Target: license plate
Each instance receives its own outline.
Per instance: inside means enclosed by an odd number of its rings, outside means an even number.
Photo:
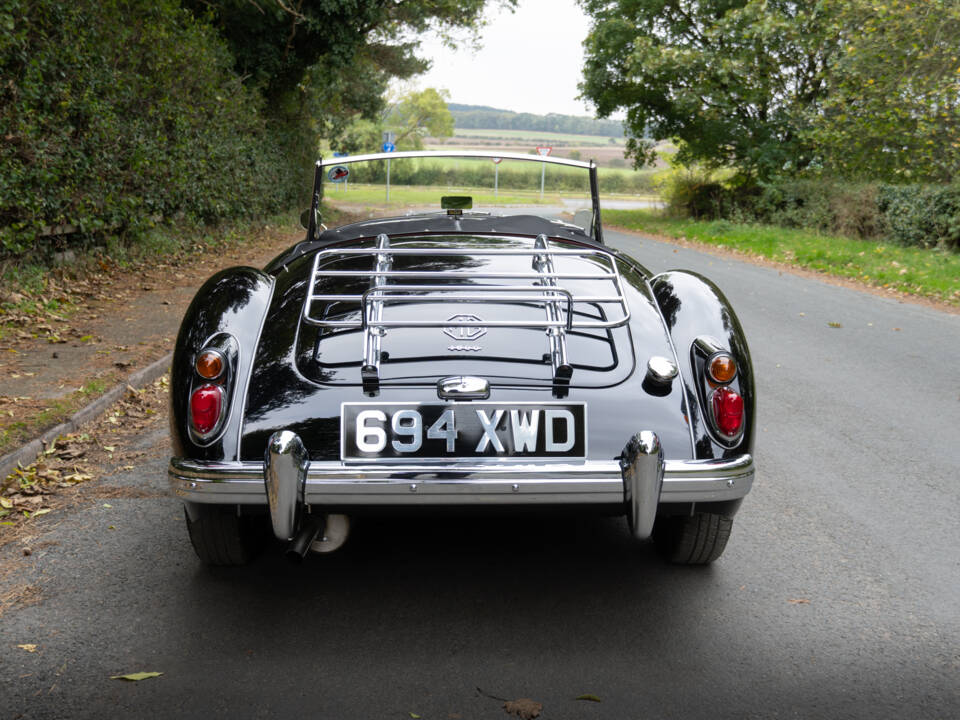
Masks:
[[[341,404],[341,459],[345,461],[370,460],[470,460],[535,458],[582,459],[587,455],[585,403],[529,403],[453,402],[449,403],[347,403]]]

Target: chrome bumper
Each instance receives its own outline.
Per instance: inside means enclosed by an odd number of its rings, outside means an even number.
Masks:
[[[640,526],[634,532],[642,535],[655,514],[657,501],[663,503],[723,501],[741,498],[751,490],[754,474],[753,457],[748,454],[725,460],[663,460],[655,433],[638,433],[625,450],[623,460],[525,464],[511,462],[430,464],[344,464],[337,461],[285,462],[283,450],[291,444],[271,442],[265,462],[205,462],[179,458],[171,459],[168,474],[173,492],[184,500],[197,503],[268,505],[268,484],[275,499],[270,503],[272,516],[290,519],[279,522],[278,535],[287,535],[294,520],[290,514],[291,503],[324,506],[347,506],[500,505],[504,506],[581,504],[622,505]]]

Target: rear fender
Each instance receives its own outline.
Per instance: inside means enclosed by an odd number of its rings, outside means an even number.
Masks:
[[[225,269],[211,277],[196,294],[183,319],[175,347],[171,372],[171,438],[174,456],[206,460],[238,460],[238,443],[248,379],[263,323],[273,293],[274,277],[250,266]],[[208,443],[200,440],[191,432],[189,425],[189,398],[193,388],[203,381],[195,372],[194,365],[198,352],[211,345],[223,350],[228,364],[224,386],[225,420]]]
[[[736,315],[722,292],[708,279],[698,274],[686,271],[670,271],[651,277],[650,283],[675,348],[689,404],[696,404],[699,413],[689,413],[694,436],[696,458],[714,458],[729,457],[752,452],[756,424],[754,380],[750,355],[742,328]],[[706,405],[702,351],[696,348],[697,338],[711,338],[733,355],[738,367],[738,375],[730,386],[744,398],[745,422],[743,433],[735,443],[724,442],[713,432],[708,419],[710,410]]]

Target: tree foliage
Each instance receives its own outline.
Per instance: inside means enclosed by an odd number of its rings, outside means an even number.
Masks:
[[[882,4],[871,0],[832,0],[834,15],[834,34],[842,39],[843,50],[830,72],[830,90],[812,124],[812,136],[827,171],[858,179],[877,178],[892,181],[919,181],[948,182],[960,176],[960,5],[954,0],[887,0]]]
[[[0,13],[0,172],[0,249],[8,253],[35,251],[52,226],[79,226],[81,234],[138,232],[161,218],[183,214],[204,221],[260,215],[290,201],[291,187],[286,159],[260,118],[260,99],[237,81],[231,70],[233,60],[226,48],[174,0],[137,3],[120,0],[12,0]]]
[[[482,11],[491,0],[375,0],[267,0],[255,4],[249,0],[185,0],[197,14],[217,27],[236,57],[236,70],[247,84],[260,89],[277,116],[288,123],[300,123],[311,117],[324,136],[336,138],[358,114],[372,120],[383,108],[383,96],[390,78],[405,79],[428,70],[429,63],[415,54],[420,44],[412,38],[431,29],[448,34],[457,31],[476,32],[482,24]],[[517,0],[494,0],[505,7],[514,7]]]
[[[382,97],[390,79],[422,72],[428,64],[416,55],[416,34],[430,28],[469,30],[481,25],[481,12],[488,1],[513,6],[514,0],[73,0],[8,0],[0,6],[0,248],[0,256],[50,250],[52,237],[63,244],[62,228],[80,228],[69,239],[85,241],[104,232],[134,240],[153,224],[181,215],[204,221],[260,216],[292,204],[297,189],[310,190],[300,171],[315,158],[318,136],[335,137],[359,115],[375,118],[383,111]]]
[[[791,0],[581,0],[594,23],[585,42],[586,60],[581,90],[603,117],[619,109],[627,110],[628,151],[640,165],[653,160],[652,144],[643,138],[680,140],[679,161],[717,166],[732,165],[749,175],[766,176],[787,168],[805,168],[814,159],[812,148],[802,133],[807,124],[808,108],[821,102],[825,94],[824,74],[838,51],[838,43],[826,33],[830,20],[820,3],[798,3]]]
[[[408,147],[412,149],[421,149],[423,137],[430,136],[439,138],[452,136],[454,128],[454,120],[447,106],[446,100],[449,96],[449,91],[427,88],[421,91],[413,91],[402,97],[390,110],[386,118],[386,125],[396,131],[396,143],[398,147]]]
[[[960,169],[960,7],[955,0],[821,0],[799,3],[792,0],[580,0],[594,20],[585,44],[587,57],[581,90],[602,115],[625,109],[629,131],[628,149],[639,164],[653,160],[652,144],[643,138],[678,140],[680,163],[735,168],[742,177],[764,180],[780,176],[826,171],[840,176],[891,181],[951,181]]]

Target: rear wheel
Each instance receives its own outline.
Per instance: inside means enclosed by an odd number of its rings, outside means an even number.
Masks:
[[[712,563],[722,555],[732,530],[733,518],[715,513],[696,513],[691,516],[669,516],[658,518],[653,529],[653,539],[658,552],[669,562],[690,565],[704,565]]]
[[[242,516],[238,514],[236,506],[193,504],[188,509],[185,505],[185,517],[190,539],[197,555],[205,564],[219,566],[238,566],[248,563],[264,543],[263,522],[256,522],[263,519],[253,516]]]

